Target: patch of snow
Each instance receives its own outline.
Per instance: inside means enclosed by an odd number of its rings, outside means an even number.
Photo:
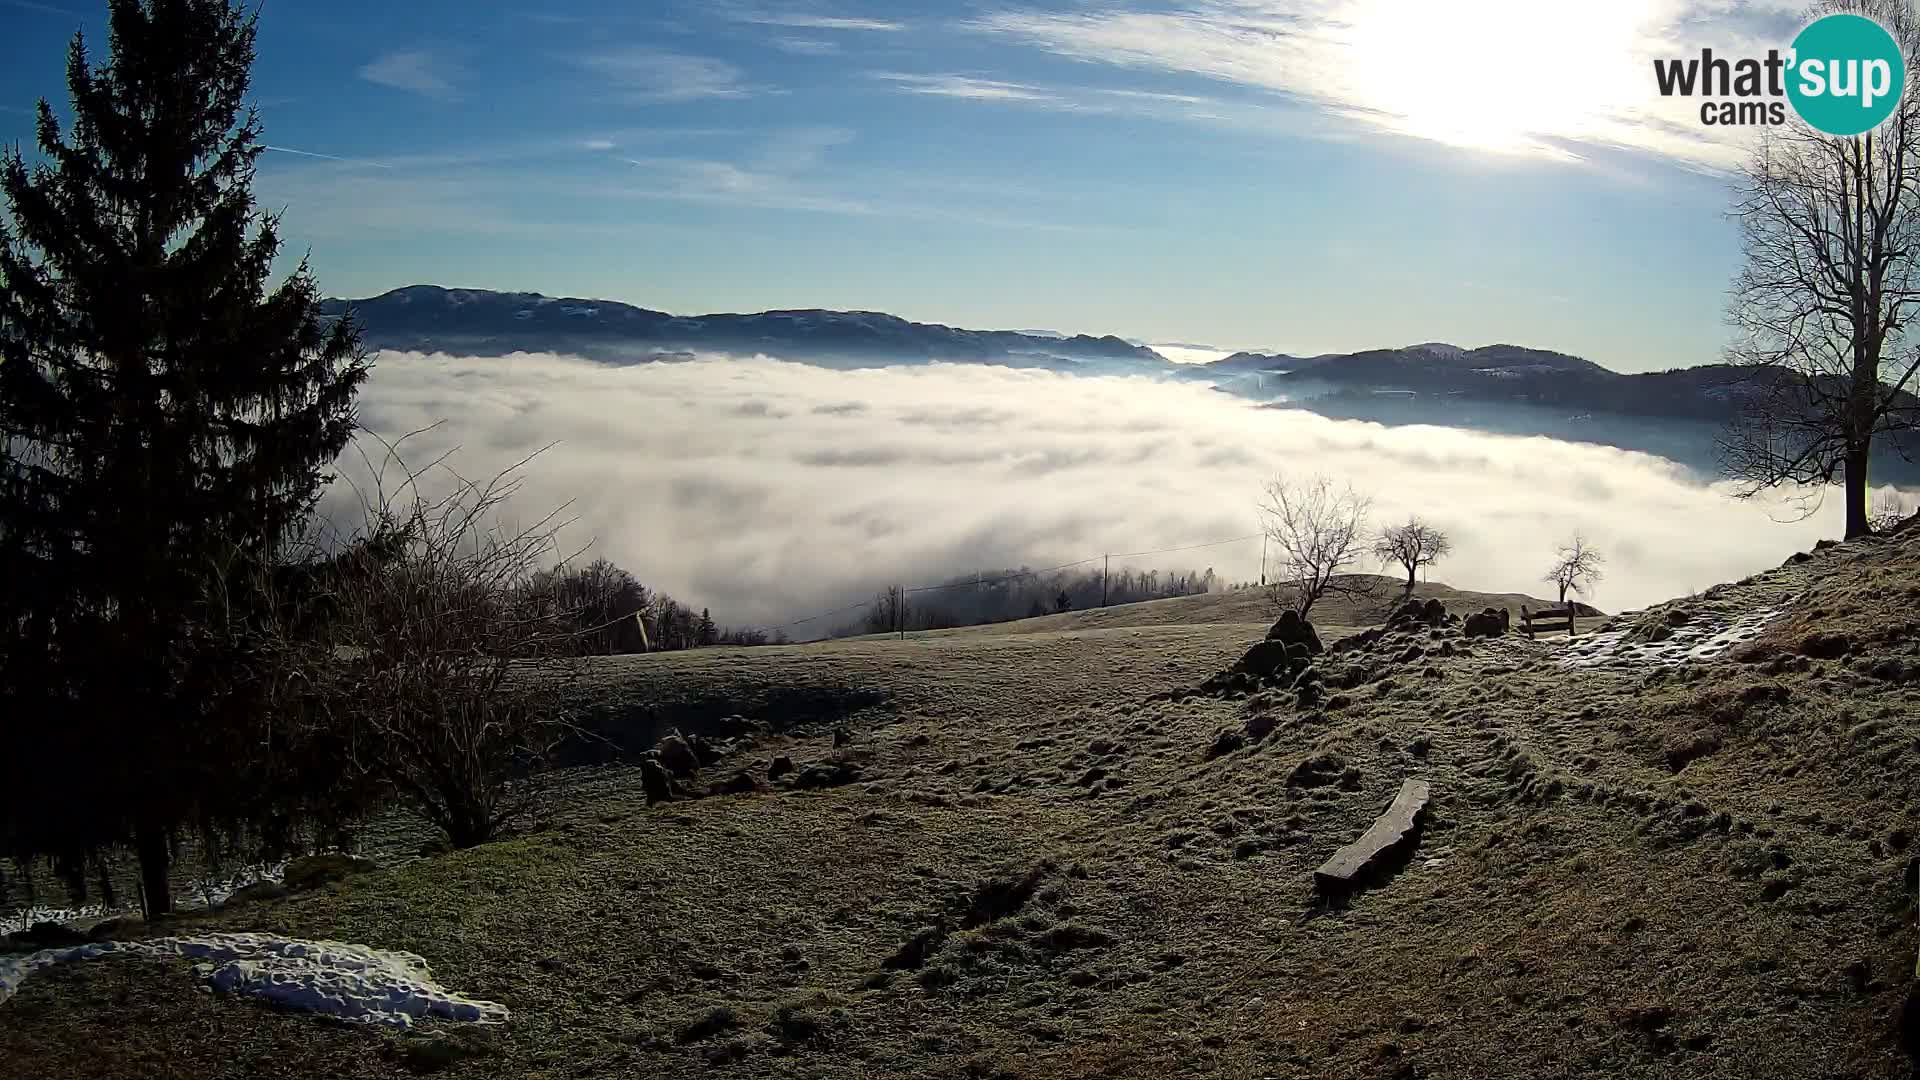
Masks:
[[[571,316],[591,318],[597,316],[599,308],[595,307],[564,307],[561,309],[564,314]]]
[[[1151,348],[1165,358],[1175,363],[1186,364],[1203,364],[1217,361],[1235,354],[1231,351],[1199,346],[1168,344],[1152,344]]]
[[[176,908],[183,910],[211,909],[223,903],[241,888],[262,881],[281,882],[287,864],[285,859],[274,863],[246,866],[229,875],[201,877],[193,882],[190,890],[176,898]],[[121,904],[112,908],[98,903],[75,908],[35,906],[0,912],[0,936],[28,929],[40,921],[65,925],[94,922],[105,918],[139,913],[138,904]]]
[[[534,312],[530,309],[521,309],[514,312],[514,318],[523,320],[533,318]]]
[[[1768,623],[1792,610],[1789,604],[1746,612],[1729,624],[1701,622],[1675,628],[1665,641],[1651,642],[1628,639],[1629,628],[1598,632],[1565,644],[1557,664],[1563,668],[1608,667],[1671,667],[1715,659],[1736,646],[1756,639]]]
[[[80,922],[89,922],[125,912],[121,909],[111,909],[99,903],[77,907],[58,907],[32,906],[0,914],[0,936],[28,929],[37,923],[48,922],[65,925]]]
[[[257,997],[287,1008],[333,1016],[345,1021],[403,1028],[425,1017],[476,1023],[505,1023],[511,1014],[504,1005],[467,998],[438,985],[424,959],[412,953],[374,949],[363,945],[283,938],[265,934],[215,933],[134,941],[111,941],[42,951],[23,957],[0,957],[0,1004],[13,996],[30,974],[56,965],[114,955],[196,960],[195,971],[216,991]]]

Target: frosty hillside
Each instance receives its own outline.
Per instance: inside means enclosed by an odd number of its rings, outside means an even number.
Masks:
[[[1920,74],[1917,0],[1820,0],[1804,17],[1770,4],[1533,4],[1319,0],[788,0],[244,6],[229,0],[0,0],[0,839],[0,1076],[106,1080],[698,1077],[707,1080],[1449,1077],[1904,1078],[1920,1057]],[[1799,89],[1717,103],[1651,77],[1709,48],[1735,72],[1746,49],[1883,61],[1871,106]]]

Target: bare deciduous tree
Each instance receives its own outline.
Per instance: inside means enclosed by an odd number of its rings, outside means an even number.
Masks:
[[[1557,585],[1559,605],[1565,606],[1569,591],[1582,596],[1604,576],[1601,568],[1604,563],[1604,556],[1590,545],[1583,536],[1576,534],[1571,541],[1557,548],[1555,564],[1542,579]]]
[[[1915,427],[1920,417],[1908,388],[1920,366],[1920,352],[1908,337],[1908,323],[1920,298],[1920,97],[1907,93],[1881,128],[1855,137],[1828,136],[1795,119],[1783,127],[1765,129],[1739,183],[1733,215],[1741,231],[1746,261],[1733,282],[1729,318],[1738,335],[1727,350],[1730,361],[1755,369],[1745,384],[1743,410],[1721,438],[1722,465],[1741,484],[1743,497],[1786,482],[1824,487],[1840,475],[1845,484],[1847,538],[1868,532],[1868,459],[1876,436]],[[1822,8],[1868,15],[1890,29],[1907,56],[1920,55],[1920,28],[1910,0],[1838,0]]]
[[[910,604],[904,586],[890,586],[875,598],[870,607],[866,619],[867,633],[896,633],[905,630],[910,613]]]
[[[1452,551],[1450,538],[1441,530],[1415,517],[1410,517],[1404,524],[1387,527],[1378,534],[1373,545],[1373,554],[1384,564],[1400,564],[1407,572],[1406,593],[1411,596],[1419,569],[1433,564]]]
[[[1336,486],[1328,477],[1316,476],[1298,484],[1281,477],[1267,483],[1260,507],[1264,531],[1277,556],[1277,572],[1268,593],[1276,607],[1290,607],[1304,618],[1318,600],[1338,587],[1336,579],[1366,553],[1365,525],[1371,501],[1355,492],[1350,485]]]

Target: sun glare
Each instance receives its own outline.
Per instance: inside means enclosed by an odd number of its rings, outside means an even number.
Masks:
[[[1408,134],[1452,144],[1502,152],[1555,150],[1550,138],[1589,132],[1643,93],[1634,80],[1638,71],[1636,43],[1652,15],[1648,0],[1566,5],[1535,0],[1476,0],[1444,5],[1414,0],[1358,0],[1338,39],[1348,57],[1349,97]]]

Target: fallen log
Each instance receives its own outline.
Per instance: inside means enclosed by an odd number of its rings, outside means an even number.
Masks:
[[[1351,890],[1366,871],[1376,863],[1382,855],[1403,843],[1413,831],[1430,798],[1429,783],[1424,780],[1406,780],[1391,805],[1374,823],[1360,839],[1343,847],[1314,872],[1315,886],[1325,894]]]

